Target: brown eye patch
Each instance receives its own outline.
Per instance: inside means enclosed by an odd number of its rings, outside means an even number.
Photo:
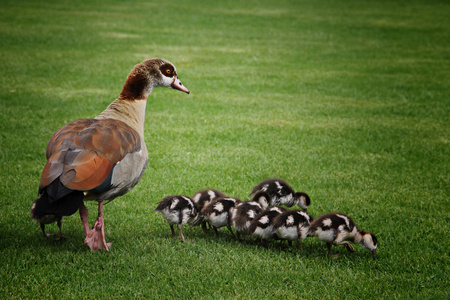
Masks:
[[[161,73],[166,76],[169,77],[173,77],[175,75],[175,71],[173,66],[169,64],[165,64],[160,67],[160,69]]]

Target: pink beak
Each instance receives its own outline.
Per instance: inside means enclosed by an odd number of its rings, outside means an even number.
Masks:
[[[179,77],[175,76],[171,85],[173,89],[176,89],[186,93],[189,94],[190,92],[181,82],[178,78]]]

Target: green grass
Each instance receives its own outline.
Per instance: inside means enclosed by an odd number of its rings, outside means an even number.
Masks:
[[[449,299],[449,151],[450,7],[447,1],[213,1],[150,2],[146,1],[0,1],[0,298],[170,298],[305,299],[344,298]],[[175,63],[183,83],[192,91],[190,95],[159,88],[149,96],[145,134],[150,156],[149,165],[140,183],[128,194],[105,206],[106,239],[113,243],[110,253],[89,251],[83,244],[84,235],[78,214],[63,219],[64,242],[43,239],[38,225],[28,216],[45,162],[45,147],[53,132],[72,120],[95,116],[119,95],[126,76],[134,65],[149,57],[163,57]],[[289,249],[274,241],[267,249],[250,239],[239,244],[223,229],[219,237],[185,225],[186,244],[170,237],[169,226],[153,210],[163,197],[174,194],[192,195],[204,187],[216,188],[232,196],[247,199],[253,185],[268,177],[283,177],[297,190],[307,192],[313,199],[309,211],[315,217],[335,210],[350,215],[358,226],[377,235],[379,260],[372,260],[369,253],[357,245],[355,253],[328,258],[325,246],[315,240],[305,239],[303,252]],[[96,216],[95,204],[89,203],[91,224]],[[56,224],[47,229],[57,233]]]

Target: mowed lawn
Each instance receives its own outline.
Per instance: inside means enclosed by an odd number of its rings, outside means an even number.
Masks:
[[[0,298],[79,299],[143,298],[152,299],[317,299],[327,298],[366,299],[449,299],[450,94],[450,3],[446,1],[267,1],[19,1],[1,0],[0,13]],[[174,62],[181,80],[191,91],[190,95],[167,89],[154,89],[147,102],[145,134],[150,159],[142,180],[130,193],[104,206],[107,241],[112,242],[111,253],[93,252],[83,245],[84,233],[78,213],[63,220],[64,240],[44,239],[38,224],[30,219],[30,206],[36,197],[48,140],[57,129],[79,118],[93,118],[118,96],[128,73],[134,65],[150,57],[161,57]],[[186,244],[171,236],[168,224],[153,211],[164,196],[179,194],[191,196],[202,188],[213,188],[246,201],[253,186],[271,176],[282,178],[311,197],[309,212],[314,217],[333,211],[349,215],[361,229],[372,232],[378,239],[378,261],[357,244],[355,254],[336,247],[339,257],[328,257],[324,242],[306,238],[301,251],[277,240],[265,247],[249,236],[238,244],[224,227],[218,235],[185,225]],[[96,203],[88,203],[91,225],[96,219]],[[59,232],[55,223],[46,227],[52,233]]]

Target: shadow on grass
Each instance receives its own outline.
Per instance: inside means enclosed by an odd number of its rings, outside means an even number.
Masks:
[[[30,228],[29,232],[24,229],[19,231],[3,230],[0,237],[0,251],[2,252],[10,250],[25,252],[29,249],[29,251],[34,251],[39,252],[39,251],[64,252],[70,251],[72,252],[89,251],[88,247],[84,245],[84,235],[74,232],[69,231],[63,232],[65,238],[57,239],[57,235],[50,235],[49,237],[45,237],[38,227],[34,230]]]
[[[333,261],[343,259],[341,260],[353,259],[357,260],[362,259],[372,259],[372,255],[368,252],[355,244],[355,252],[351,253],[346,250],[344,246],[340,247],[333,246],[332,251],[338,256],[329,256],[326,244],[318,241],[313,238],[308,238],[303,240],[301,249],[298,248],[297,242],[293,242],[290,246],[287,240],[271,240],[260,242],[262,240],[248,236],[242,236],[239,241],[232,236],[226,228],[219,229],[217,235],[212,229],[205,232],[200,229],[196,232],[192,230],[188,233],[184,233],[188,243],[193,243],[197,240],[202,240],[207,244],[219,244],[223,246],[228,246],[247,249],[251,251],[266,251],[269,255],[277,255],[281,253],[289,254],[300,259],[312,259],[319,258]],[[168,233],[167,238],[171,238],[179,241],[178,236],[172,237]]]
[[[348,253],[344,247],[333,247],[333,252],[341,254],[337,257],[328,257],[326,244],[310,238],[305,239],[302,244],[302,249],[298,249],[296,241],[290,247],[287,241],[281,240],[271,240],[262,243],[259,239],[247,236],[241,236],[241,240],[237,241],[225,228],[219,229],[217,236],[213,230],[203,232],[200,228],[185,226],[183,232],[186,238],[186,244],[196,246],[186,246],[189,248],[204,247],[205,252],[216,247],[248,251],[263,251],[267,257],[276,257],[281,255],[287,258],[291,256],[298,259],[316,259],[328,261],[338,261],[371,259],[371,255],[357,245],[354,253]],[[89,248],[84,244],[84,235],[82,230],[70,227],[63,231],[65,238],[60,240],[56,239],[57,235],[44,237],[38,226],[27,226],[16,231],[12,228],[3,228],[0,237],[0,252],[9,252],[60,253],[81,253],[90,252]],[[128,230],[122,231],[123,228],[118,227],[114,235],[111,235],[108,241],[114,243],[110,251],[120,253],[130,248],[142,248],[142,251],[154,244],[176,245],[176,249],[185,247],[178,236],[172,237],[168,226],[162,227],[153,227],[151,231],[143,230]]]

